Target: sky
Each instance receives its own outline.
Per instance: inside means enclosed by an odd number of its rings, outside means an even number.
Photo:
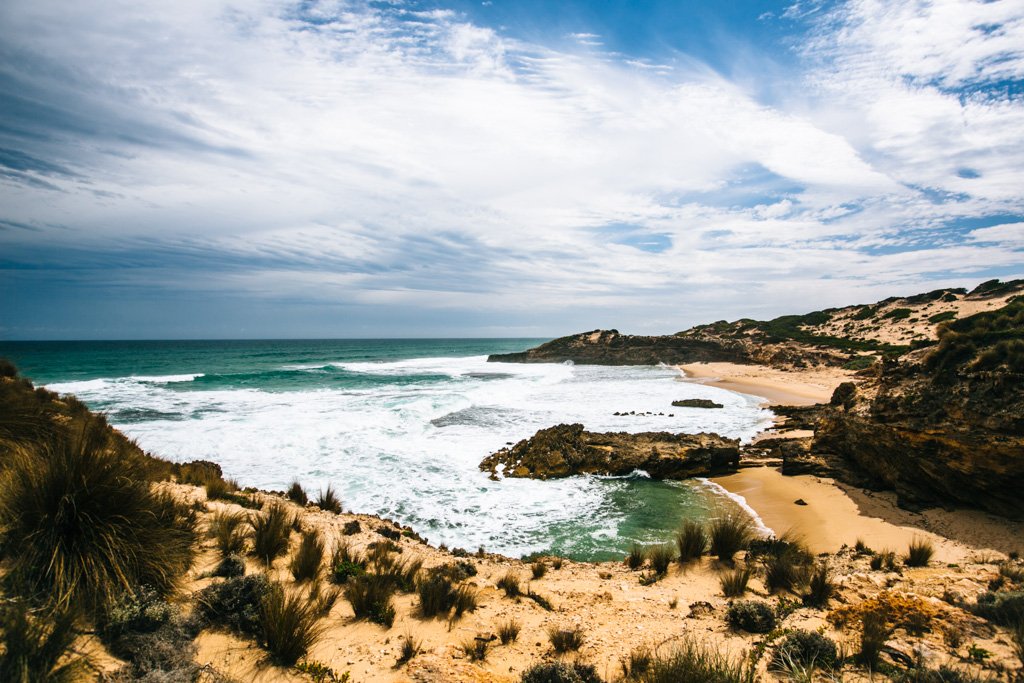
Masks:
[[[767,318],[1024,274],[1024,4],[1019,0],[704,2],[676,0],[394,0],[371,2],[340,0],[4,0],[0,5],[0,339],[459,337],[550,337],[603,327],[634,333],[669,333],[718,319]]]

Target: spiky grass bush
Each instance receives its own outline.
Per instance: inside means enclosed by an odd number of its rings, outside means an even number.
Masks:
[[[477,592],[469,586],[465,585],[460,585],[455,589],[453,608],[453,615],[455,619],[459,618],[466,612],[471,612],[476,610],[478,605]]]
[[[519,578],[513,571],[509,571],[497,581],[497,587],[505,592],[506,597],[512,598],[519,597],[522,593]]]
[[[245,521],[242,515],[223,510],[219,510],[213,515],[208,525],[208,535],[214,542],[217,549],[222,557],[226,557],[243,553],[245,549],[246,539],[243,525]]]
[[[551,564],[552,568],[557,571],[561,569],[563,565],[563,558],[557,556],[551,559]]]
[[[77,634],[74,627],[74,618],[71,612],[64,611],[31,617],[28,607],[23,603],[0,607],[0,640],[3,644],[4,653],[0,657],[0,681],[15,683],[67,683],[82,679],[86,666],[85,660],[77,657],[66,657]]]
[[[744,658],[733,658],[717,650],[712,649],[694,640],[687,638],[681,642],[668,654],[654,658],[649,668],[639,679],[642,683],[752,683],[756,680],[754,667]]]
[[[385,577],[374,574],[363,574],[349,579],[344,590],[344,596],[350,603],[357,619],[365,619],[389,627],[393,624],[396,613],[391,601],[396,588],[394,582]]]
[[[309,590],[308,598],[309,602],[313,605],[316,612],[320,617],[326,617],[332,609],[341,593],[341,589],[335,586],[324,587],[319,580],[312,584]]]
[[[904,559],[906,566],[911,567],[922,567],[927,566],[934,554],[934,547],[932,543],[926,539],[913,539],[908,547],[908,552]]]
[[[620,659],[620,663],[622,670],[624,679],[631,680],[636,680],[645,674],[650,670],[654,660],[654,654],[650,648],[644,644],[631,650],[629,654]]]
[[[351,546],[346,542],[342,542],[334,549],[330,562],[330,579],[333,584],[345,584],[351,577],[365,574],[369,562],[365,556],[352,550]]]
[[[307,531],[302,534],[299,546],[291,558],[289,568],[295,581],[299,583],[316,579],[319,574],[323,559],[324,551],[324,543],[317,531]]]
[[[783,590],[791,591],[806,584],[810,575],[810,565],[813,560],[810,555],[797,545],[786,544],[777,546],[774,552],[769,553],[762,558],[764,570],[765,586],[772,592]]]
[[[543,578],[547,572],[547,567],[542,561],[538,561],[531,564],[531,571],[533,579],[536,580]]]
[[[673,545],[667,544],[659,544],[648,549],[647,554],[647,558],[655,574],[661,576],[666,574],[675,557]]]
[[[489,650],[489,641],[483,638],[473,638],[462,641],[461,648],[469,659],[474,662],[486,660]]]
[[[568,628],[561,628],[553,626],[548,629],[549,640],[555,652],[561,654],[572,651],[578,651],[583,645],[585,638],[585,634],[582,626],[575,626]]]
[[[213,476],[206,479],[203,484],[205,488],[207,497],[210,500],[227,499],[229,495],[237,490],[237,485],[233,482],[218,476]]]
[[[251,554],[268,567],[272,565],[274,559],[286,553],[288,549],[292,519],[284,505],[277,503],[272,503],[264,511],[250,515],[249,520],[252,542]]]
[[[275,660],[281,664],[291,666],[307,654],[309,650],[322,634],[323,628],[318,624],[319,616],[315,610],[315,605],[297,594],[288,594],[280,583],[274,583],[261,602],[260,621],[262,643],[272,655]]]
[[[822,608],[826,606],[836,591],[836,586],[828,566],[825,562],[818,564],[810,577],[807,590],[802,597],[804,604],[810,606]]]
[[[749,568],[746,567],[722,574],[720,578],[720,585],[724,596],[728,598],[739,597],[745,594],[749,580],[752,574]]]
[[[857,654],[858,661],[872,670],[877,666],[881,652],[891,632],[884,613],[880,611],[872,611],[864,613],[861,622],[861,630],[859,642],[859,650]]]
[[[308,496],[301,484],[297,481],[293,481],[286,493],[287,498],[291,501],[301,506],[305,506],[308,502]]]
[[[708,543],[708,538],[703,524],[695,520],[686,520],[676,535],[676,544],[679,555],[678,559],[680,563],[686,563],[701,558],[706,551]]]
[[[410,633],[406,633],[400,648],[399,656],[396,663],[396,667],[401,667],[419,654],[421,647],[421,642]]]
[[[630,549],[625,559],[625,563],[629,569],[634,570],[638,569],[643,565],[645,558],[645,552],[643,547],[635,542],[631,544]]]
[[[746,548],[753,537],[753,529],[751,521],[748,517],[737,514],[730,514],[716,519],[711,522],[709,532],[709,541],[710,553],[723,562],[731,563],[736,553]]]
[[[497,629],[497,634],[502,645],[504,645],[517,640],[522,628],[520,622],[514,619],[511,619],[499,625]]]
[[[48,443],[10,450],[0,485],[0,528],[4,529],[3,547],[8,549],[5,582],[8,591],[63,609],[73,605],[93,612],[112,602],[118,595],[148,585],[162,595],[173,591],[185,570],[192,564],[197,522],[193,511],[166,494],[154,490],[141,457],[118,447],[110,438],[105,420],[90,417],[71,433],[55,426]]]
[[[425,618],[431,618],[439,615],[446,616],[454,603],[454,588],[451,580],[446,575],[434,574],[418,582],[417,589],[419,600],[419,607],[420,615]]]
[[[321,489],[315,503],[320,509],[337,514],[342,514],[342,503],[331,485],[328,485],[326,489]]]

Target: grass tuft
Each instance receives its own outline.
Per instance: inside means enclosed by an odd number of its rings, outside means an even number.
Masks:
[[[498,580],[496,586],[505,592],[506,597],[513,598],[521,596],[522,592],[519,579],[517,575],[512,571],[511,570]]]
[[[14,683],[68,683],[81,679],[85,672],[86,660],[67,656],[77,635],[72,613],[67,611],[51,614],[46,617],[32,616],[26,604],[8,604],[0,608],[0,641],[3,645],[4,654],[0,658],[0,681],[10,681]]]
[[[268,567],[272,565],[273,560],[287,552],[291,528],[292,520],[284,505],[277,503],[272,503],[262,512],[250,514],[249,521],[253,546],[250,552]]]
[[[497,634],[503,646],[511,642],[515,642],[518,638],[521,629],[521,625],[516,619],[511,619],[498,625]]]
[[[327,488],[320,491],[315,503],[320,509],[337,514],[342,514],[342,504],[340,500],[330,484]]]
[[[625,562],[629,569],[634,570],[638,569],[643,565],[645,558],[644,548],[636,542],[631,544],[629,552],[625,558]]]
[[[322,634],[323,629],[318,623],[319,617],[314,604],[295,594],[288,594],[280,583],[274,583],[262,600],[260,618],[262,643],[269,650],[276,661],[285,665],[293,665],[301,658],[305,656]]]
[[[652,568],[657,575],[662,576],[666,574],[675,557],[673,546],[669,544],[659,544],[648,549],[647,558]]]
[[[739,597],[743,596],[747,589],[747,585],[751,576],[751,569],[746,567],[742,569],[737,569],[723,574],[720,578],[720,585],[724,596],[728,598]]]
[[[808,589],[802,597],[804,604],[810,606],[821,608],[826,606],[836,591],[836,586],[828,567],[826,563],[821,562],[812,573],[808,585]]]
[[[305,506],[308,502],[308,496],[301,484],[297,481],[293,481],[290,486],[286,494],[287,498],[291,501],[301,506]]]
[[[628,680],[634,680],[639,679],[645,674],[649,672],[654,662],[654,654],[650,648],[644,644],[630,651],[629,655],[621,658],[620,662],[623,673],[623,677]]]
[[[934,548],[932,543],[926,539],[913,539],[909,545],[907,554],[904,559],[905,565],[909,567],[922,567],[927,566],[934,554]]]
[[[182,574],[192,564],[196,532],[195,512],[166,494],[152,489],[147,467],[141,457],[118,445],[102,417],[88,417],[80,427],[68,430],[53,426],[47,442],[8,448],[4,460],[4,484],[0,491],[0,528],[4,529],[4,547],[18,550],[8,554],[4,582],[9,592],[63,609],[74,606],[98,611],[122,593],[148,585],[164,596],[175,589]]]
[[[723,562],[731,563],[736,553],[746,548],[753,537],[753,528],[749,518],[735,514],[730,514],[713,520],[710,525],[709,536],[710,553]]]
[[[485,661],[487,657],[489,649],[489,641],[482,638],[474,638],[463,641],[461,648],[469,659],[474,662]]]
[[[418,655],[421,649],[421,642],[410,633],[406,633],[399,651],[399,656],[396,663],[396,669],[411,661],[414,657]]]
[[[208,535],[213,541],[222,558],[243,553],[245,549],[246,540],[243,528],[244,519],[241,515],[226,511],[220,510],[213,515],[208,526]]]
[[[701,558],[706,551],[708,544],[708,538],[703,524],[695,520],[686,520],[676,535],[676,543],[679,554],[679,563],[686,563]]]
[[[538,561],[531,564],[531,568],[532,576],[534,580],[540,579],[544,577],[547,571],[547,567],[542,561]]]
[[[864,614],[861,621],[861,630],[857,658],[859,662],[873,671],[878,664],[879,657],[884,646],[890,635],[890,629],[886,621],[885,615],[880,611],[871,611]]]
[[[572,651],[578,651],[582,646],[585,638],[584,629],[580,626],[574,626],[570,628],[560,628],[553,626],[548,629],[549,640],[555,652],[561,654]]]
[[[302,534],[300,545],[290,560],[289,567],[295,581],[299,583],[316,579],[319,575],[324,553],[324,544],[319,534],[315,531],[307,531]]]
[[[392,597],[396,589],[394,582],[387,577],[374,574],[362,574],[351,578],[347,581],[344,591],[344,595],[351,605],[357,619],[364,619],[389,627],[393,624],[396,612],[391,602]]]
[[[710,649],[695,640],[686,638],[669,654],[653,658],[649,668],[639,679],[645,683],[755,683],[755,668],[744,658],[734,659],[716,650]]]

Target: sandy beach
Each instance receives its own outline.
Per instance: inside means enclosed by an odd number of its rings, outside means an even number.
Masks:
[[[692,381],[762,398],[766,405],[805,405],[827,402],[838,385],[854,378],[853,373],[837,368],[819,368],[804,370],[784,370],[763,366],[719,362],[689,364],[678,366]]]

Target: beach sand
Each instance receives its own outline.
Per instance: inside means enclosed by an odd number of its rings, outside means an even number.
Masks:
[[[765,399],[766,405],[806,405],[828,402],[837,386],[843,382],[855,380],[853,373],[839,368],[819,368],[804,370],[784,370],[763,366],[719,362],[682,365],[678,367],[693,381]]]

